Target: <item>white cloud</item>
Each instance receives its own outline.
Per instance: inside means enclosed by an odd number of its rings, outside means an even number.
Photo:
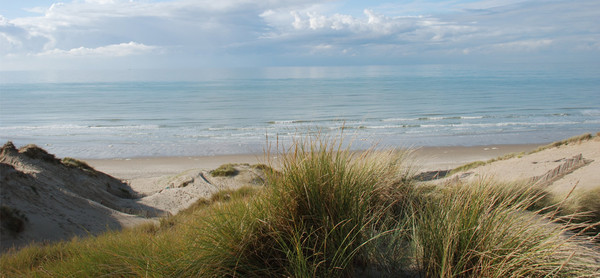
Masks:
[[[134,42],[127,43],[116,44],[93,48],[80,47],[67,50],[53,49],[37,54],[40,56],[56,56],[79,57],[119,57],[137,55],[145,54],[156,50],[159,48],[155,46],[150,46]]]
[[[346,49],[346,51],[340,51],[341,55],[348,54],[351,47],[355,56],[357,51],[363,54],[380,55],[404,53],[415,53],[406,46],[411,44],[418,45],[431,44],[446,42],[461,36],[470,34],[477,31],[477,27],[467,24],[463,25],[452,22],[446,22],[434,17],[420,16],[386,16],[365,8],[363,17],[356,17],[340,14],[324,15],[314,11],[291,11],[287,23],[281,13],[271,11],[261,15],[270,26],[279,32],[270,32],[266,39],[279,39],[288,41],[303,42],[297,46],[311,48],[310,53],[319,53],[323,45],[329,45],[330,49],[334,48]]]
[[[526,40],[510,42],[497,44],[493,45],[494,48],[499,50],[506,51],[534,51],[549,46],[554,42],[550,39],[540,39],[538,40]]]
[[[600,36],[600,3],[596,0],[580,0],[575,4],[569,1],[513,0],[446,1],[420,0],[384,3],[382,1],[361,3],[362,7],[353,7],[354,15],[341,8],[345,1],[283,0],[174,0],[168,1],[132,0],[75,0],[31,9],[37,16],[8,19],[0,16],[0,57],[64,57],[117,57],[153,55],[159,54],[165,57],[164,61],[175,61],[197,65],[211,59],[219,63],[225,60],[259,62],[263,65],[276,64],[280,61],[306,63],[312,58],[318,62],[320,55],[343,58],[352,57],[353,61],[388,62],[409,57],[413,60],[423,59],[450,58],[460,59],[467,53],[471,56],[527,55],[532,52],[552,59],[558,53],[576,53],[599,56]]]
[[[40,49],[48,42],[48,38],[45,36],[36,32],[32,32],[25,28],[14,23],[0,15],[0,55],[15,54],[26,52],[34,52]]]
[[[415,17],[388,17],[366,9],[364,12],[364,17],[359,18],[348,15],[340,14],[326,15],[313,11],[298,11],[294,10],[289,12],[290,16],[287,21],[283,20],[285,17],[281,13],[276,13],[272,11],[261,15],[264,19],[276,32],[270,33],[268,37],[273,38],[278,37],[285,38],[301,37],[309,42],[311,38],[318,40],[323,39],[323,35],[331,35],[332,44],[338,38],[343,38],[346,42],[355,40],[362,41],[366,38],[375,38],[401,34],[414,31],[421,22],[419,18]]]

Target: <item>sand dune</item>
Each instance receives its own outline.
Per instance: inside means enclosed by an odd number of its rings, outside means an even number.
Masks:
[[[502,181],[521,181],[545,183],[551,192],[567,194],[575,185],[577,190],[588,190],[600,186],[600,137],[596,136],[588,140],[577,141],[545,149],[541,151],[528,154],[517,155],[509,159],[500,160],[458,173],[441,180],[443,182],[450,180],[461,180],[465,181],[474,179],[487,178]]]
[[[60,160],[38,147],[30,145],[17,150],[12,143],[8,143],[0,150],[0,179],[3,214],[1,236],[1,250],[5,251],[13,246],[20,247],[32,242],[46,242],[69,239],[75,236],[83,236],[102,233],[108,229],[119,229],[154,221],[157,217],[176,213],[190,205],[200,198],[209,196],[220,189],[229,188],[245,185],[251,181],[255,171],[247,166],[240,165],[240,172],[248,174],[238,176],[234,178],[212,178],[208,171],[199,169],[186,171],[178,175],[157,177],[143,181],[134,181],[139,187],[138,189],[116,178],[84,166],[78,167]],[[24,225],[16,233],[13,226],[5,225],[11,217],[21,220]]]

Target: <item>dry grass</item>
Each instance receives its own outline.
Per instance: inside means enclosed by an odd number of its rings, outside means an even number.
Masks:
[[[542,151],[548,149],[571,144],[579,144],[595,137],[592,134],[589,133],[576,136],[563,140],[555,142],[552,143],[544,146],[542,146],[528,153],[529,154],[530,154]]]
[[[93,175],[97,174],[97,171],[89,165],[86,162],[69,157],[66,157],[61,160],[62,164],[68,167],[79,169],[83,171]]]
[[[576,190],[571,194],[565,197],[553,196],[551,201],[554,214],[558,221],[570,223],[584,223],[586,225],[577,230],[583,230],[583,233],[594,238],[597,242],[600,241],[600,185],[588,190]]]
[[[538,213],[527,211],[542,197],[539,190],[530,190],[527,185],[509,184],[504,185],[483,181],[472,184],[458,184],[429,199],[418,207],[415,213],[416,223],[414,231],[414,241],[417,248],[416,259],[420,270],[428,277],[572,277],[591,275],[599,269],[585,260],[580,260],[580,247],[570,238],[564,236],[569,227],[554,223]]]
[[[227,163],[229,164],[224,164],[220,166],[216,169],[210,172],[211,175],[215,177],[230,177],[234,176],[238,174],[238,170],[236,169],[235,168],[236,164]]]
[[[350,275],[358,261],[367,262],[366,246],[385,234],[397,228],[394,221],[384,221],[386,215],[391,215],[400,199],[395,196],[408,181],[406,169],[402,169],[402,153],[391,152],[385,153],[366,152],[360,155],[341,149],[339,142],[311,138],[310,140],[298,142],[284,153],[279,154],[282,174],[269,177],[270,182],[264,193],[249,204],[235,203],[213,214],[202,227],[197,240],[203,254],[196,259],[198,266],[205,266],[199,272],[208,277],[233,276],[256,277],[261,276],[304,276],[337,277]]]

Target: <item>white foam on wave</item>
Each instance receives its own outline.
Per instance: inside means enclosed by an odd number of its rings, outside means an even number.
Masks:
[[[97,129],[150,129],[158,129],[161,127],[158,125],[126,125],[104,126],[100,125],[94,126],[87,125],[67,124],[48,124],[50,125],[27,126],[12,126],[0,127],[0,130],[53,130],[74,130]]]
[[[279,120],[277,121],[273,121],[267,122],[270,124],[293,124],[297,122],[296,120]]]
[[[418,119],[419,118],[385,118],[387,119],[383,119],[380,121],[387,122],[391,122],[408,121],[414,121]]]
[[[465,120],[482,119],[488,117],[486,116],[437,116],[435,117],[427,117],[405,118],[386,118],[381,120],[381,121],[386,122],[396,122],[415,121],[431,121],[452,120]]]
[[[83,129],[88,127],[86,126],[70,124],[49,124],[51,125],[30,126],[12,126],[0,127],[0,130],[4,130],[8,131],[13,130],[38,130],[51,129],[55,130],[60,129],[58,130],[79,129]]]
[[[581,114],[587,116],[600,116],[600,109],[589,109],[581,111]]]
[[[238,129],[234,127],[230,127],[228,126],[226,127],[210,127],[206,130],[211,131],[231,131],[236,130]]]
[[[147,130],[158,129],[161,127],[158,125],[129,125],[109,126],[105,126],[100,125],[96,126],[89,126],[90,129],[103,129],[108,130],[112,129],[125,130]]]
[[[389,129],[406,128],[417,128],[422,126],[420,125],[377,125],[375,126],[365,126],[365,128],[370,129]]]
[[[461,119],[482,119],[486,117],[483,116],[462,116]]]

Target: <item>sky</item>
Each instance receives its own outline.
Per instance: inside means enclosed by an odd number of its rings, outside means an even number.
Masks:
[[[312,0],[65,0],[0,0],[0,71],[55,69],[125,69],[300,66],[388,65],[454,63],[557,63],[600,64],[600,0],[457,0],[447,1],[419,0],[407,1],[373,0],[368,1],[344,0],[317,1]]]

